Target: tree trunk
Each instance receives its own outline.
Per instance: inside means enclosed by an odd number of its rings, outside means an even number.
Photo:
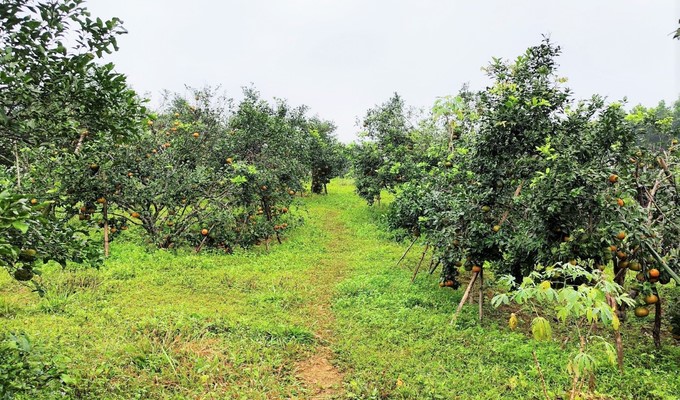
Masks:
[[[656,349],[661,347],[661,315],[662,313],[660,300],[655,303],[655,316],[653,329],[652,334],[653,332],[653,338]]]

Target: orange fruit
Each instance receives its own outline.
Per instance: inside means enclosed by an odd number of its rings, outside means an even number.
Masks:
[[[617,246],[615,245],[610,245],[609,247],[610,251],[614,252],[617,251]]]
[[[482,267],[481,267],[477,265],[473,265],[472,268],[472,272],[474,272],[478,273],[482,271]]]
[[[620,231],[616,236],[617,239],[622,240],[626,238],[626,233],[624,231]]]
[[[207,236],[209,232],[209,230],[205,228],[201,230],[201,233],[203,236]]]
[[[619,198],[617,200],[617,204],[622,207],[626,204],[625,203],[623,199]]]
[[[132,212],[131,215],[131,217],[135,218],[139,218],[140,217],[140,213],[136,212]]]
[[[201,135],[197,132],[194,132],[192,136],[195,138],[197,138]]]
[[[229,158],[226,159],[227,164],[232,164],[233,160],[230,156]]]
[[[285,207],[284,206],[281,210],[281,213],[287,213],[288,211],[289,210]]]
[[[659,297],[653,293],[648,295],[644,298],[645,303],[648,304],[654,304],[658,302],[659,301]]]
[[[649,315],[649,311],[646,307],[642,306],[639,306],[635,308],[634,312],[636,316],[641,318],[645,317]]]
[[[614,174],[611,174],[608,179],[610,183],[614,184],[614,183],[618,182],[618,175]]]
[[[660,272],[658,269],[654,268],[653,268],[648,271],[649,278],[655,278],[653,279],[659,278],[660,274]]]
[[[34,198],[30,200],[30,202],[32,205],[36,205],[38,202],[39,201],[35,198]]]

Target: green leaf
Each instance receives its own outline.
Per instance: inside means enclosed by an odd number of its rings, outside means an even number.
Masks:
[[[22,232],[22,233],[26,233],[28,231],[29,225],[25,222],[20,220],[16,220],[12,222],[12,226],[16,229]]]

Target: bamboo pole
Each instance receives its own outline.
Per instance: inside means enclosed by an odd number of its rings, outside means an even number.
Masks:
[[[401,262],[406,256],[415,243],[418,239],[418,237],[414,238],[414,239],[406,250],[398,261],[395,266],[399,266],[399,265]]]
[[[102,214],[104,222],[104,228],[103,226],[104,232],[104,250],[105,258],[109,256],[110,247],[109,240],[109,235],[108,212],[108,202],[104,202],[102,212]]]
[[[414,282],[419,270],[429,248],[429,243],[426,245],[419,262],[415,270],[414,271],[411,281],[412,284]]]
[[[472,288],[479,274],[475,272],[473,274],[469,283],[459,304],[451,321],[451,325],[456,320],[460,312],[468,298],[470,294]]]
[[[483,289],[484,283],[483,270],[479,272],[480,283],[479,288],[478,304],[479,302],[479,320],[480,324],[482,322],[483,314]]]

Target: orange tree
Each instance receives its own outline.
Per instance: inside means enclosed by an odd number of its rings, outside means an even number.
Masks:
[[[352,154],[353,172],[357,193],[370,204],[380,200],[380,193],[381,189],[393,190],[402,183],[410,180],[416,176],[417,153],[413,152],[414,148],[414,142],[413,133],[415,129],[409,120],[409,115],[403,100],[399,95],[395,94],[388,101],[369,110],[363,120],[362,142],[354,146],[351,150]]]
[[[308,153],[309,157],[308,163],[311,170],[311,191],[314,193],[327,193],[327,184],[335,177],[339,176],[345,171],[347,162],[342,145],[333,134],[335,127],[331,122],[319,120],[315,118],[309,121],[309,149]]]
[[[246,247],[275,237],[279,239],[292,220],[288,212],[296,192],[300,191],[308,173],[307,163],[310,138],[305,107],[293,108],[280,100],[274,105],[261,99],[255,90],[246,90],[244,99],[231,109],[229,99],[219,99],[211,89],[191,91],[194,101],[188,101],[179,96],[169,99],[169,105],[160,113],[147,119],[144,131],[125,143],[98,142],[84,143],[81,152],[59,160],[62,164],[67,160],[60,180],[68,198],[68,208],[72,215],[103,227],[108,238],[112,238],[130,225],[140,225],[152,245],[163,248],[191,245],[199,249],[210,247],[231,251],[237,244]]]
[[[628,270],[639,271],[633,294],[643,292],[645,301],[654,303],[655,282],[667,282],[677,274],[677,215],[677,195],[675,183],[675,144],[666,150],[650,146],[637,146],[639,133],[644,131],[618,102],[608,105],[597,96],[587,101],[575,102],[556,73],[559,48],[547,41],[530,48],[512,63],[495,59],[486,70],[493,82],[487,90],[472,94],[465,91],[448,108],[446,129],[450,138],[445,160],[415,180],[402,186],[390,213],[394,226],[423,231],[443,265],[443,280],[455,278],[459,266],[491,266],[497,273],[513,275],[518,283],[536,268],[569,262],[590,269],[603,268],[612,261],[616,282],[623,284]],[[655,125],[674,126],[665,117]]]
[[[68,260],[96,263],[100,260],[99,253],[90,245],[82,226],[75,222],[59,206],[61,202],[61,188],[52,178],[57,170],[44,167],[49,163],[57,165],[64,154],[79,152],[84,142],[102,140],[119,141],[133,131],[144,114],[144,109],[131,90],[127,88],[124,76],[115,72],[111,64],[102,65],[95,62],[98,57],[117,49],[116,37],[125,32],[117,18],[106,21],[91,17],[81,0],[55,1],[10,0],[0,3],[0,51],[4,55],[0,67],[0,172],[2,179],[4,224],[12,223],[2,231],[4,245],[2,265],[19,280],[32,279],[38,272],[32,267],[41,261],[55,260],[64,266]]]
[[[39,266],[50,261],[55,261],[65,268],[68,261],[87,263],[94,266],[98,266],[101,260],[101,252],[88,239],[86,230],[81,229],[59,218],[55,218],[49,213],[50,203],[46,202],[39,203],[35,198],[28,198],[10,191],[6,180],[0,183],[0,267],[4,268],[18,281],[28,283],[38,294],[43,295],[44,289],[39,278],[41,274]]]

